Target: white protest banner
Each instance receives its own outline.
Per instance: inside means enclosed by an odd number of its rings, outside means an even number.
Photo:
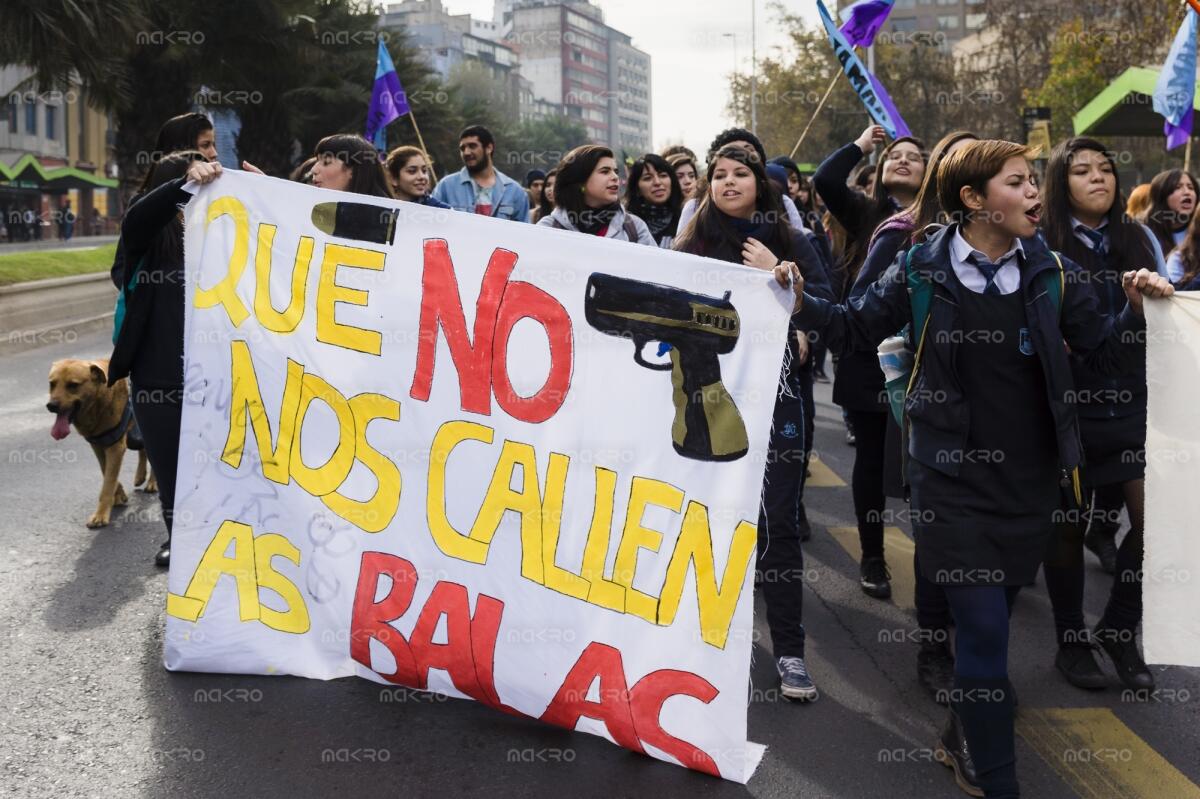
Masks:
[[[1200,395],[1200,293],[1182,292],[1165,301],[1146,301],[1148,417],[1146,446],[1145,547],[1143,566],[1143,632],[1146,663],[1200,666],[1200,524],[1197,517],[1197,488],[1200,484],[1200,425],[1197,421],[1197,399]]]
[[[602,736],[634,751],[745,783],[764,751],[745,739],[752,631],[752,573],[763,470],[792,297],[766,272],[623,242],[228,172],[198,192],[186,209],[185,394],[167,612],[166,667],[175,670],[334,678],[354,675],[454,696]]]

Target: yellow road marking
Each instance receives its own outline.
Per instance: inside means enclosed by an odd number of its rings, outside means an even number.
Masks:
[[[915,608],[914,594],[915,588],[915,580],[913,572],[913,556],[916,544],[897,527],[887,525],[884,529],[884,551],[891,575],[892,591],[892,601],[898,607],[911,610]],[[829,532],[838,542],[857,562],[861,563],[861,548],[857,527],[830,527]]]
[[[1200,788],[1179,771],[1106,708],[1054,709],[1026,709],[1018,708],[1016,730],[1080,797],[1087,799],[1165,799],[1200,799]]]
[[[814,455],[810,460],[808,466],[811,473],[806,482],[806,487],[842,487],[847,485],[830,467]]]

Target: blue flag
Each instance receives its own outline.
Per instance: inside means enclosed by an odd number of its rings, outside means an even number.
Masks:
[[[1160,72],[1153,96],[1153,109],[1165,118],[1164,133],[1167,138],[1166,148],[1170,150],[1186,142],[1191,134],[1193,117],[1197,52],[1197,12],[1190,8],[1186,11],[1186,17],[1179,29]]]
[[[821,0],[817,0],[818,11],[834,49],[835,55],[852,86],[872,118],[893,138],[912,135],[883,86],[866,68],[855,54],[852,47],[844,38]]]
[[[378,46],[375,80],[367,117],[365,136],[372,141],[377,149],[382,150],[386,147],[385,127],[402,115],[412,112],[399,80],[394,65],[382,39]]]

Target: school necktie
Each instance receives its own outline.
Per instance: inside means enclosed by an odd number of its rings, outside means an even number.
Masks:
[[[1106,257],[1109,251],[1108,242],[1104,232],[1087,227],[1083,225],[1079,225],[1076,229],[1077,232],[1081,233],[1091,242],[1093,250],[1098,257],[1102,259]]]
[[[967,256],[967,261],[976,267],[986,279],[986,284],[983,293],[987,295],[1001,295],[1001,291],[995,280],[1000,270],[1008,259],[1002,258],[1000,263],[994,263],[978,252],[973,252]]]

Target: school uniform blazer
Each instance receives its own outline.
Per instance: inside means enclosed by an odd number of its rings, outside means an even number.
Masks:
[[[1038,274],[1059,268],[1050,250],[1037,236],[1021,240],[1025,255],[1021,268],[1021,292],[1025,301],[1031,341],[1039,354],[1055,428],[1061,465],[1070,470],[1081,463],[1082,450],[1073,398],[1073,379],[1065,343],[1095,371],[1105,374],[1126,374],[1135,369],[1144,339],[1145,321],[1127,305],[1113,318],[1099,312],[1097,296],[1077,265],[1064,257],[1065,283],[1061,310],[1042,287]],[[949,246],[956,226],[948,226],[935,234],[912,255],[912,268],[933,283],[934,288],[921,367],[905,405],[910,424],[908,455],[927,466],[956,477],[963,459],[945,455],[964,452],[969,431],[968,400],[963,394],[955,366],[960,327],[958,311],[962,288],[954,276]],[[841,353],[871,349],[913,321],[905,274],[905,253],[900,253],[882,277],[846,306],[805,295],[802,310],[792,318],[802,329],[823,329],[830,351]]]

